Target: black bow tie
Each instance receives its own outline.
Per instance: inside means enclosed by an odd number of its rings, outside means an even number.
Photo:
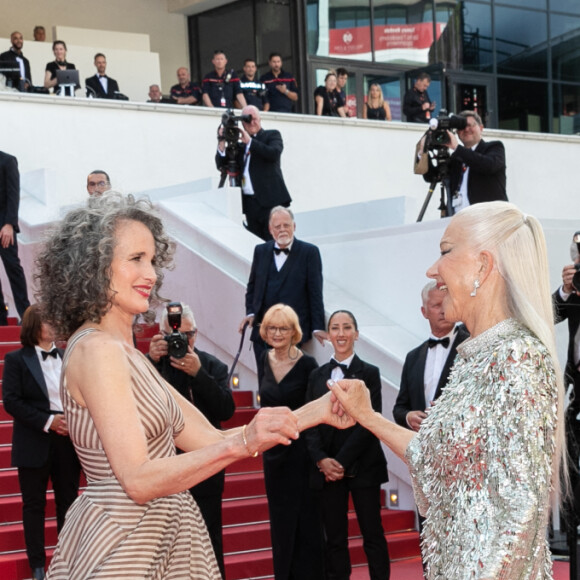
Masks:
[[[106,78],[106,75],[99,75],[99,78]]]
[[[43,360],[44,361],[50,356],[54,357],[56,359],[58,356],[58,351],[56,347],[50,351],[46,351],[42,350],[41,352]]]
[[[333,358],[330,361],[331,368],[331,372],[334,368],[339,367],[345,375],[348,370],[348,365],[341,363],[340,363]]]
[[[439,344],[441,344],[444,348],[448,348],[450,341],[449,337],[446,337],[442,339],[438,339],[430,338],[428,340],[428,344],[429,348],[432,348]]]
[[[288,248],[280,248],[274,247],[274,252],[277,256],[278,255],[281,253],[283,253],[287,255],[290,253],[290,249]]]

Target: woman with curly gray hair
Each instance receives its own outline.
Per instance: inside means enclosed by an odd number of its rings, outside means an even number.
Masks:
[[[88,481],[88,487],[69,510],[47,577],[51,579],[90,578],[174,578],[217,579],[220,575],[203,519],[188,489],[234,461],[297,438],[299,431],[323,420],[336,423],[339,419],[332,415],[329,402],[294,414],[287,409],[262,409],[246,427],[218,432],[201,413],[163,380],[145,357],[132,346],[132,324],[135,316],[147,311],[159,298],[158,291],[162,278],[161,269],[171,264],[173,247],[149,201],[109,192],[101,197],[89,199],[86,206],[69,213],[51,234],[37,260],[39,293],[47,318],[68,342],[63,365],[61,393],[70,434]],[[176,456],[176,446],[186,452]]]

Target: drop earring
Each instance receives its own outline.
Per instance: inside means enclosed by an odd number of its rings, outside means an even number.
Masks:
[[[472,292],[470,294],[471,297],[475,297],[477,293],[477,289],[480,288],[480,283],[479,279],[475,279],[473,284],[474,288]]]

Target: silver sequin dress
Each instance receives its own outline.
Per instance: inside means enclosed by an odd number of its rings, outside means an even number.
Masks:
[[[543,580],[552,578],[551,558],[546,539],[551,485],[551,465],[555,450],[555,434],[557,419],[557,385],[552,360],[546,348],[526,329],[510,318],[458,346],[458,355],[447,386],[406,451],[419,511],[427,517],[422,536],[422,550],[427,566],[427,578],[431,580],[494,579]]]

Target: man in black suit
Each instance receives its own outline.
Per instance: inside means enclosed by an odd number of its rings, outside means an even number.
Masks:
[[[283,178],[280,162],[283,146],[283,142],[280,132],[276,130],[263,130],[261,124],[260,112],[255,106],[249,105],[243,109],[242,114],[251,117],[250,122],[243,121],[237,150],[236,163],[239,173],[235,183],[242,188],[242,210],[246,217],[247,229],[265,241],[272,240],[268,223],[271,209],[276,206],[289,207],[292,200]],[[220,137],[216,159],[216,165],[221,172],[227,171],[226,142]]]
[[[221,429],[221,422],[231,418],[235,410],[233,396],[228,384],[228,367],[213,355],[199,350],[194,346],[197,332],[194,316],[189,306],[182,304],[183,312],[179,331],[186,334],[188,342],[188,353],[182,358],[168,357],[168,344],[164,339],[163,334],[158,334],[151,339],[149,357],[163,378],[179,391],[186,399],[190,400],[217,429]],[[199,507],[207,526],[222,577],[225,579],[222,530],[222,498],[226,470],[222,470],[189,490]],[[170,334],[172,330],[168,322],[167,310],[164,310],[160,323],[160,330],[165,334]]]
[[[69,436],[59,390],[59,385],[62,363],[62,350],[55,347],[53,329],[41,321],[38,305],[34,305],[25,311],[22,323],[21,335],[22,349],[6,354],[2,386],[4,408],[14,418],[12,444],[12,466],[17,467],[23,505],[23,522],[27,554],[34,580],[41,580],[44,576],[44,567],[46,562],[44,534],[47,484],[50,477],[55,495],[58,532],[62,528],[67,510],[78,495],[80,464]]]
[[[314,245],[294,238],[296,226],[291,210],[278,205],[272,209],[269,222],[269,227],[273,240],[257,245],[255,249],[246,294],[246,316],[240,324],[240,333],[247,322],[252,327],[251,338],[254,348],[259,382],[261,382],[263,367],[262,361],[263,353],[267,348],[259,333],[259,326],[266,311],[275,304],[284,303],[293,308],[297,314],[303,335],[303,343],[311,339],[313,334],[322,345],[326,337],[324,318],[322,266],[319,249]]]
[[[17,87],[20,92],[27,91],[32,84],[30,64],[28,60],[22,53],[23,41],[23,37],[21,33],[16,31],[11,34],[11,49],[1,54],[0,55],[0,61],[9,62],[14,62],[20,67],[20,81]]]
[[[464,326],[455,327],[455,323],[445,320],[442,304],[444,292],[438,289],[434,281],[429,283],[423,288],[421,313],[429,321],[432,337],[407,354],[403,368],[399,393],[393,411],[395,423],[418,432],[422,422],[427,416],[426,412],[434,401],[439,397],[448,380],[450,370],[453,364],[456,354],[457,345],[464,341],[469,335]]]
[[[15,306],[19,316],[22,317],[26,309],[30,304],[28,299],[26,279],[18,256],[17,233],[19,232],[18,215],[20,196],[20,178],[17,159],[13,156],[0,151],[0,254],[12,291]],[[0,285],[0,325],[7,325],[7,308]]]
[[[571,402],[571,409],[577,415],[580,411],[580,284],[574,285],[573,281],[574,275],[578,273],[577,280],[580,276],[580,230],[574,234],[570,252],[573,263],[565,266],[562,272],[562,284],[559,289],[554,292],[553,299],[555,306],[556,324],[566,319],[568,322],[569,338],[566,369],[566,383],[574,385],[574,396]]]
[[[87,90],[87,96],[90,96],[94,98],[111,99],[115,99],[116,95],[120,93],[117,81],[106,75],[106,69],[107,63],[105,55],[101,53],[96,53],[94,60],[94,64],[97,69],[97,73],[93,77],[86,78],[85,83]]]
[[[467,125],[465,129],[459,130],[456,135],[448,130],[449,142],[448,149],[451,154],[449,165],[450,193],[452,197],[453,214],[463,208],[477,203],[502,200],[508,201],[506,190],[506,166],[505,149],[502,141],[493,141],[487,142],[482,139],[483,123],[479,115],[472,111],[464,111],[459,114],[466,119]],[[458,137],[463,144],[459,144]]]

